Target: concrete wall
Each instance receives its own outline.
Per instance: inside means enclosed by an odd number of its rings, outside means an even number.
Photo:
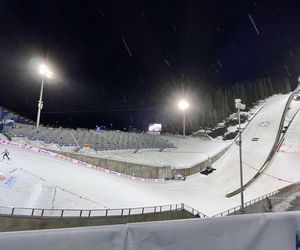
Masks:
[[[196,165],[190,168],[178,169],[172,169],[172,175],[179,173],[183,175],[184,176],[188,176],[193,174],[198,173],[203,170],[208,166],[212,164],[216,161],[222,156],[223,156],[230,146],[227,147],[212,157],[211,157],[207,160]]]
[[[137,177],[154,179],[159,178],[163,178],[171,176],[171,167],[169,166],[162,167],[158,167],[140,164],[125,162],[108,159],[90,156],[69,152],[65,152],[50,150],[60,154],[61,154],[90,164],[111,170],[128,175]]]
[[[50,150],[55,152],[84,162],[115,171],[121,173],[137,177],[154,179],[170,177],[177,173],[179,173],[184,176],[188,176],[192,174],[196,173],[204,169],[220,158],[228,149],[228,147],[207,160],[196,165],[190,168],[178,169],[173,169],[169,166],[159,167],[141,164],[131,163],[102,158],[90,156],[69,152],[65,152]]]
[[[31,230],[46,229],[63,228],[72,227],[93,226],[104,225],[123,224],[137,222],[156,221],[169,220],[184,219],[193,217],[193,215],[185,210],[178,210],[176,211],[167,211],[163,212],[139,215],[121,216],[96,217],[86,218],[57,218],[37,217],[15,216],[0,216],[0,232],[13,231]]]

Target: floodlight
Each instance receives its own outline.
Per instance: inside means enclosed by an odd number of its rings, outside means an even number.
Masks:
[[[178,108],[182,111],[183,117],[183,135],[185,138],[185,110],[189,108],[189,103],[184,99],[183,99],[179,101],[178,104]]]
[[[45,64],[41,64],[39,67],[39,73],[44,76],[48,78],[52,78],[53,74],[48,68]]]
[[[41,82],[40,99],[39,97],[38,106],[37,123],[37,130],[38,132],[40,121],[40,117],[41,111],[43,107],[43,103],[42,99],[43,93],[43,89],[45,78],[52,78],[53,76],[53,74],[45,64],[40,64],[39,68],[39,72],[42,77]]]
[[[189,108],[189,104],[186,100],[182,99],[183,100],[180,100],[178,104],[178,108],[183,111],[184,111]]]
[[[236,103],[236,105],[235,105],[237,109],[244,110],[246,106],[245,104],[240,103]]]

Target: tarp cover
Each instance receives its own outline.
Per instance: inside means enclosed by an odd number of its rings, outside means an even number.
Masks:
[[[213,250],[221,249],[224,250],[254,250],[258,249],[263,250],[298,250],[297,243],[297,231],[300,231],[300,212],[286,212],[282,213],[271,213],[231,216],[219,218],[199,219],[194,219],[171,221],[140,223],[122,225],[61,229],[17,232],[0,233],[0,250],[6,249],[13,250],[17,249],[44,250],[56,249],[73,250],[106,249],[119,250],[123,249],[134,250],[163,250],[177,250],[181,249],[188,250],[194,249]]]

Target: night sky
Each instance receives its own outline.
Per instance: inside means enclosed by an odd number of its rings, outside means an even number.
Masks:
[[[263,76],[287,76],[295,83],[300,70],[300,0],[240,1],[215,0],[203,1],[178,0],[84,1],[27,1],[1,0],[0,8],[0,105],[25,115],[35,120],[41,80],[37,67],[39,62],[44,61],[52,67],[56,77],[52,81],[47,81],[44,91],[44,107],[41,118],[42,124],[74,127],[76,126],[94,128],[97,124],[118,129],[133,127],[145,129],[148,123],[159,122],[167,105],[172,105],[172,98],[183,92],[196,93],[202,89],[231,86],[238,81],[244,81]]]

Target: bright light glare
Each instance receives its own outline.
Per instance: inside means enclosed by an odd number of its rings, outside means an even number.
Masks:
[[[47,77],[48,78],[52,78],[53,74],[48,68],[46,65],[42,64],[39,66],[39,73],[42,75]]]
[[[189,108],[189,104],[186,100],[182,99],[184,100],[180,100],[178,103],[178,108],[183,111]]]

